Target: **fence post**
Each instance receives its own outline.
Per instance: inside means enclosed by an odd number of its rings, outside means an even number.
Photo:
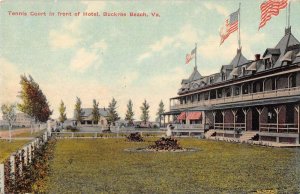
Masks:
[[[18,169],[19,167],[18,171],[19,175],[22,175],[23,167],[23,157],[22,150],[19,150],[17,154],[19,155],[19,164]]]
[[[27,164],[28,160],[28,157],[27,146],[23,148],[24,152],[24,165],[27,166],[28,162]]]
[[[4,164],[0,164],[0,193],[2,194],[3,193],[4,194],[4,188],[5,184],[4,186],[5,179],[4,181],[5,178],[4,173]]]
[[[13,153],[10,157],[10,172],[11,178],[14,182],[15,180],[15,175],[16,171],[15,166],[15,156]]]
[[[32,155],[31,144],[30,144],[26,147],[28,147],[28,160],[30,164],[32,161]]]

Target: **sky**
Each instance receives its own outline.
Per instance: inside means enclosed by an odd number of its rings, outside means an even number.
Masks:
[[[154,120],[160,100],[164,102],[166,111],[169,109],[169,98],[176,96],[182,79],[187,79],[194,69],[194,60],[186,66],[184,57],[197,45],[197,65],[199,71],[203,76],[219,72],[221,65],[229,64],[235,55],[237,48],[237,32],[233,33],[220,47],[219,30],[230,13],[237,10],[241,1],[240,22],[242,52],[247,59],[254,59],[254,54],[263,54],[266,48],[273,48],[283,36],[286,25],[286,9],[282,10],[278,16],[272,18],[263,28],[258,31],[258,27],[260,20],[260,5],[264,0],[212,0],[208,1],[198,0],[173,1],[169,0],[137,1],[82,1],[62,0],[40,1],[0,0],[0,104],[7,103],[17,103],[21,101],[17,96],[20,89],[20,74],[31,75],[40,86],[47,98],[53,111],[52,118],[58,118],[58,109],[61,99],[66,105],[68,118],[72,118],[76,97],[80,97],[85,108],[92,107],[92,100],[96,99],[102,107],[107,107],[113,96],[117,101],[117,110],[121,117],[125,117],[127,100],[132,99],[134,107],[135,119],[140,120],[140,107],[145,99],[150,103],[150,120]],[[300,38],[300,2],[300,0],[291,0],[291,20],[292,32],[296,38]],[[127,17],[82,16],[83,12],[115,13],[146,12],[148,17]],[[28,16],[9,15],[9,11],[14,12],[26,12]],[[58,12],[72,12],[72,16],[57,16]],[[39,13],[45,12],[46,16],[30,16],[30,12]],[[152,17],[150,13],[158,13],[160,17]],[[74,16],[74,12],[81,12],[80,16]],[[51,11],[55,16],[47,15]]]

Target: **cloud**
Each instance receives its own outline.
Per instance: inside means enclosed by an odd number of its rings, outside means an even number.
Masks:
[[[137,58],[137,62],[139,62],[139,63],[145,59],[151,57],[152,56],[152,52],[150,51],[148,51],[143,53]]]
[[[66,106],[67,117],[72,119],[76,97],[78,97],[81,99],[83,108],[92,108],[92,100],[96,99],[101,107],[106,107],[110,99],[108,95],[112,92],[107,87],[100,83],[94,80],[79,79],[76,77],[72,77],[66,76],[62,73],[57,72],[55,78],[50,82],[45,80],[45,81],[36,80],[40,85],[40,86],[47,98],[50,104],[52,110],[54,110],[52,118],[58,118],[59,115],[58,110],[59,105],[61,100],[63,100]]]
[[[104,1],[95,1],[89,0],[91,1],[82,1],[81,3],[85,4],[87,6],[85,11],[88,12],[95,12],[100,11],[104,9],[106,5],[106,2]]]
[[[49,43],[52,48],[57,49],[66,49],[71,48],[77,45],[81,39],[80,37],[82,33],[80,26],[84,20],[87,20],[93,17],[85,17],[83,20],[83,17],[76,17],[71,20],[65,20],[65,22],[63,22],[62,28],[59,30],[51,30],[49,33]],[[94,12],[103,10],[106,4],[106,2],[102,1],[98,2],[92,1],[82,1],[81,3],[85,5],[86,5],[86,9],[83,11],[88,12]]]
[[[141,54],[137,57],[137,62],[139,63],[146,59],[151,57],[156,53],[160,52],[163,56],[166,52],[168,52],[167,48],[173,47],[178,48],[182,45],[185,44],[193,44],[199,40],[199,34],[203,32],[199,30],[198,30],[190,24],[186,24],[180,28],[178,33],[172,36],[165,36],[151,44],[146,51]]]
[[[55,30],[51,30],[49,34],[49,42],[51,47],[54,48],[58,48],[62,49],[71,48],[77,44],[79,40],[79,39],[67,33],[59,32]]]
[[[100,60],[99,56],[96,51],[92,51],[90,52],[85,49],[85,48],[82,48],[78,49],[74,56],[71,60],[70,64],[70,68],[75,71],[82,72],[83,72],[88,68],[92,66],[97,62],[98,63],[102,63],[102,60]]]
[[[229,64],[235,55],[238,47],[236,36],[235,32],[227,39],[225,41],[220,47],[219,45],[220,41],[220,37],[216,35],[212,35],[208,36],[202,44],[198,46],[198,48],[200,55],[200,60],[201,62],[201,57],[205,59],[204,68],[201,68],[201,73],[205,75],[216,73],[216,69],[220,68],[222,65]],[[257,50],[253,50],[257,44],[261,44],[262,41],[265,40],[265,33],[259,33],[254,36],[248,33],[242,32],[241,35],[243,41],[242,48],[242,52],[245,57],[250,60],[254,58],[254,54],[258,52]],[[208,64],[210,65],[205,65]]]
[[[12,63],[8,60],[2,57],[0,57],[0,70],[1,68],[0,75],[0,83],[1,87],[0,92],[0,104],[5,103],[10,102],[8,103],[13,103],[17,101],[17,99],[16,97],[20,88],[19,87],[20,73],[17,69],[16,65]]]
[[[93,49],[99,49],[103,51],[105,51],[106,50],[108,46],[105,40],[104,39],[95,43],[91,46]]]
[[[205,3],[204,4],[205,8],[211,11],[215,11],[220,14],[226,17],[229,15],[229,11],[223,6],[219,5],[219,3],[211,3],[207,2]]]
[[[102,63],[103,57],[102,59],[103,52],[105,52],[108,47],[108,46],[105,40],[101,40],[97,42],[96,42],[92,45],[91,45],[89,49],[83,48],[78,49],[75,53],[72,59],[71,59],[69,67],[73,70],[79,72],[83,72],[87,69],[91,67],[96,67],[94,68],[98,69]]]
[[[167,46],[173,43],[174,42],[174,38],[166,36],[164,37],[160,40],[151,45],[150,44],[150,49],[154,52],[158,52],[165,48]]]

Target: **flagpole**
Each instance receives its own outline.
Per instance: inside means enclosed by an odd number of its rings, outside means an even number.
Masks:
[[[197,43],[195,43],[195,66],[197,69]]]
[[[240,29],[240,24],[241,22],[240,17],[241,3],[239,3],[239,7],[238,22],[238,45],[240,50],[241,48],[241,44]]]
[[[288,28],[290,28],[290,8],[291,2],[289,0],[288,11]]]
[[[287,30],[288,26],[288,7],[286,7],[286,16],[285,21],[286,19],[285,23],[286,21],[286,27],[285,27]]]

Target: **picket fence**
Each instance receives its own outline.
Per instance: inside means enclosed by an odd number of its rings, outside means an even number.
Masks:
[[[10,155],[9,159],[4,162],[6,163],[1,163],[0,166],[0,194],[8,193],[8,184],[13,184],[16,180],[16,176],[18,176],[22,175],[23,171],[22,172],[23,167],[30,165],[35,156],[34,151],[38,149],[44,144],[48,141],[50,134],[46,131],[42,136],[34,139],[30,142],[15,152]],[[9,182],[9,180],[13,182],[13,183]],[[8,180],[5,179],[10,179]]]

